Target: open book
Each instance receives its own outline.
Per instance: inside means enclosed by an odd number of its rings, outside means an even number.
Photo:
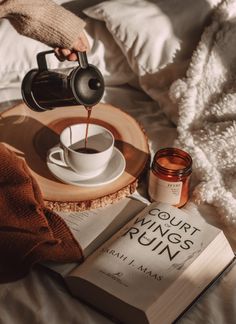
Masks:
[[[230,263],[234,258],[234,254],[226,238],[221,230],[211,225],[207,224],[204,220],[169,205],[161,203],[153,203],[147,206],[140,202],[126,198],[118,203],[97,211],[81,213],[82,219],[88,217],[87,221],[91,223],[88,231],[78,230],[78,216],[69,217],[60,213],[70,226],[85,252],[88,256],[82,264],[72,266],[65,271],[61,271],[71,293],[76,296],[122,322],[139,324],[150,323],[172,323]]]

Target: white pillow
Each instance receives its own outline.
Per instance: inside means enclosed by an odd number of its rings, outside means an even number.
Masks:
[[[85,10],[84,11],[87,15],[93,18],[105,21],[107,27],[126,56],[133,70],[140,75],[147,71],[151,72],[155,71],[157,67],[165,66],[167,62],[171,61],[177,49],[180,49],[179,39],[174,35],[170,21],[155,4],[145,1],[129,0],[131,1],[122,0],[120,1],[106,1]]]
[[[90,52],[88,53],[88,57],[89,63],[93,64],[99,68],[104,77],[106,86],[117,86],[127,84],[132,84],[136,85],[138,83],[136,74],[134,74],[121,50],[114,40],[112,36],[105,26],[104,22],[92,19],[87,19],[86,24],[86,32],[90,45]]]
[[[138,76],[142,87],[153,99],[158,101],[172,120],[176,120],[176,111],[173,111],[173,107],[169,106],[168,91],[170,84],[175,80],[183,76],[187,68],[190,57],[197,44],[207,18],[212,8],[220,0],[174,0],[155,0],[151,1],[143,0],[112,0],[110,1],[105,1],[84,11],[88,16],[105,22],[108,29],[126,57],[129,64],[132,69]]]

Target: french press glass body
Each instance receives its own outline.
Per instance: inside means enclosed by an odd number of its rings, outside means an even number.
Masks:
[[[86,107],[91,107],[97,104],[102,98],[104,91],[104,80],[102,75],[98,68],[93,65],[88,63],[86,52],[77,52],[79,66],[71,68],[56,69],[52,70],[48,69],[46,59],[46,55],[54,52],[53,50],[47,51],[38,53],[37,58],[38,69],[30,70],[25,76],[22,82],[21,90],[23,99],[27,106],[33,110],[41,112],[40,111],[50,110],[57,107],[61,107],[78,105],[82,105]]]

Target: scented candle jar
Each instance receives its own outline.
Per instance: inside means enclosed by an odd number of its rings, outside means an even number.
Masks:
[[[192,170],[192,159],[190,155],[186,152],[180,149],[176,148],[164,148],[156,152],[154,156],[149,175],[149,180],[148,193],[151,201],[156,201],[161,202],[168,203],[176,207],[181,207],[186,204],[189,198],[190,177]]]

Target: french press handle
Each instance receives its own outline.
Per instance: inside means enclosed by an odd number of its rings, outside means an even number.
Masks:
[[[47,54],[51,54],[55,53],[54,50],[50,50],[48,51],[44,51],[37,54],[37,60],[38,68],[40,72],[49,70],[48,69],[47,65],[46,56]],[[84,69],[88,67],[88,63],[87,56],[86,52],[77,52],[77,54],[78,62],[81,68]]]
[[[77,56],[79,64],[82,69],[84,69],[88,67],[88,62],[86,53],[85,51],[83,52],[77,52]]]

